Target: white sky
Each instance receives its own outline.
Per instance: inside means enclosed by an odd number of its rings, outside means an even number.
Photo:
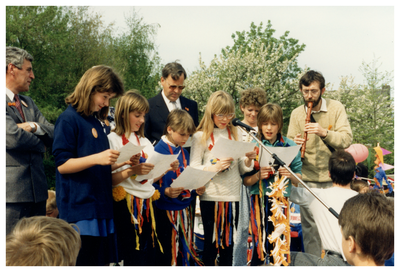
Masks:
[[[257,25],[262,22],[266,25],[269,19],[276,31],[274,37],[278,38],[287,31],[291,32],[288,37],[298,39],[300,44],[305,43],[306,49],[298,56],[298,62],[301,68],[307,66],[323,73],[327,82],[333,83],[333,90],[339,86],[341,76],[355,76],[356,83],[363,83],[363,75],[358,71],[363,61],[370,63],[375,59],[379,59],[380,71],[394,71],[394,1],[382,1],[378,4],[392,6],[345,6],[339,1],[340,6],[265,6],[272,1],[263,1],[263,6],[253,6],[261,1],[246,1],[250,6],[181,6],[177,0],[177,6],[165,6],[155,5],[151,6],[154,1],[146,2],[147,6],[143,6],[144,1],[130,1],[129,6],[124,2],[110,6],[94,6],[90,9],[102,15],[106,25],[114,21],[118,31],[126,30],[125,19],[134,10],[148,24],[160,24],[155,39],[155,43],[163,63],[179,60],[185,68],[189,74],[199,68],[199,52],[207,66],[215,55],[219,55],[223,47],[234,45],[231,35],[237,31],[248,31],[252,21]],[[394,82],[388,82],[393,87]],[[344,3],[351,4],[352,0]]]

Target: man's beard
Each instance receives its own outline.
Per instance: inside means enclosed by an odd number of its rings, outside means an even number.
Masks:
[[[312,108],[316,107],[319,103],[321,100],[322,95],[320,93],[320,95],[316,101],[308,100],[307,100],[303,97],[304,102],[307,106],[308,102],[312,101],[313,103],[313,104]]]

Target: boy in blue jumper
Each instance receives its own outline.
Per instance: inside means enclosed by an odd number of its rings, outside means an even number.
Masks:
[[[168,116],[166,125],[164,129],[164,134],[161,139],[155,147],[154,150],[162,154],[178,154],[179,168],[175,171],[169,171],[156,183],[152,184],[160,193],[160,198],[155,202],[155,206],[157,225],[164,227],[159,229],[158,235],[164,252],[159,252],[157,257],[159,264],[163,266],[176,265],[193,265],[194,261],[200,264],[193,247],[194,241],[193,227],[194,221],[194,208],[191,204],[197,195],[202,195],[205,190],[205,186],[199,188],[191,191],[185,189],[181,187],[175,188],[170,187],[173,182],[189,164],[189,153],[182,147],[186,142],[191,134],[195,132],[196,128],[192,118],[186,111],[179,109],[174,109]]]

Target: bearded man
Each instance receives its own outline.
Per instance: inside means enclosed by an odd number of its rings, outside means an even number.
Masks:
[[[325,80],[322,74],[316,71],[310,70],[302,76],[299,82],[299,88],[303,95],[304,104],[293,110],[291,114],[287,137],[293,140],[297,145],[302,145],[305,141],[303,138],[304,132],[308,132],[305,154],[303,161],[302,172],[303,181],[311,188],[327,188],[332,187],[332,181],[329,174],[328,165],[329,159],[333,151],[337,149],[344,149],[350,146],[353,136],[344,106],[340,102],[335,100],[321,98],[325,91]],[[314,254],[320,258],[322,250],[321,240],[312,214],[308,208],[301,207],[300,213],[303,236],[304,249],[306,253]],[[308,106],[307,105],[309,101],[313,102],[311,114],[311,121],[307,124],[305,124]]]

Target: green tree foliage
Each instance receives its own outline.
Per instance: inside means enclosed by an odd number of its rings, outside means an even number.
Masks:
[[[113,67],[122,77],[126,89],[135,88],[150,96],[157,85],[159,65],[159,58],[152,38],[156,32],[156,27],[144,24],[141,18],[137,16],[133,10],[131,16],[126,19],[129,30],[120,37],[113,37],[114,29],[113,24],[105,26],[100,15],[89,12],[89,8],[84,6],[74,7],[50,6],[6,6],[6,46],[15,46],[25,49],[34,57],[33,66],[35,78],[26,95],[31,96],[47,120],[54,124],[57,118],[66,109],[65,97],[72,92],[85,71],[93,66],[102,64]],[[55,173],[54,159],[51,154],[51,150],[47,150],[44,161],[49,187],[54,187]]]
[[[392,79],[392,73],[388,72],[380,72],[377,66],[377,59],[370,63],[363,62],[360,69],[364,77],[364,84],[354,84],[354,77],[343,77],[338,90],[331,92],[325,92],[325,97],[340,100],[345,106],[353,134],[353,143],[358,143],[370,146],[369,152],[371,159],[369,161],[370,176],[374,177],[373,168],[373,164],[375,152],[373,149],[379,142],[381,147],[392,152],[394,151],[394,101],[389,92],[390,88],[388,84]],[[388,155],[384,156],[385,163],[393,165],[394,161],[393,153]],[[393,169],[386,172],[389,173],[393,172]]]

